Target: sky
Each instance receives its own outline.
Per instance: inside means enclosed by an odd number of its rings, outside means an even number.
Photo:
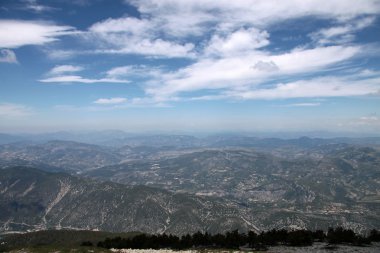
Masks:
[[[72,0],[0,0],[0,132],[43,132],[69,130],[89,130],[118,129],[131,132],[157,131],[172,132],[190,131],[209,132],[231,131],[236,132],[322,131],[373,134],[380,133],[380,0],[374,0],[290,0],[284,1],[272,0]]]

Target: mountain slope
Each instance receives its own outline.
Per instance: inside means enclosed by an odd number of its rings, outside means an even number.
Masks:
[[[276,157],[267,153],[262,153],[249,149],[213,149],[182,155],[176,158],[142,162],[132,162],[109,166],[90,171],[85,175],[103,180],[110,180],[121,183],[130,184],[142,184],[166,189],[178,192],[188,192],[201,196],[216,196],[243,204],[246,218],[262,229],[290,227],[294,226],[312,229],[320,227],[325,229],[329,226],[340,225],[359,231],[380,227],[380,152],[372,148],[346,146],[332,149],[325,155],[323,147],[319,147],[320,158],[311,158],[303,155],[299,158],[287,159]]]
[[[153,233],[160,233],[164,232],[179,234],[190,233],[198,231],[221,232],[237,228],[243,230],[254,229],[254,227],[244,220],[236,207],[224,203],[217,199],[197,197],[185,194],[176,194],[163,190],[141,186],[131,187],[109,182],[101,183],[91,180],[84,180],[61,173],[50,173],[30,168],[17,167],[9,169],[2,170],[0,176],[0,227],[0,231],[18,231],[35,230],[51,228],[67,228],[112,231],[116,232],[123,231],[137,231]]]

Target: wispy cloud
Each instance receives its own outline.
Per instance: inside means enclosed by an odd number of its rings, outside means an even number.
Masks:
[[[108,98],[100,98],[92,102],[93,105],[82,106],[68,105],[57,105],[53,108],[60,111],[77,112],[99,112],[120,110],[124,110],[132,108],[166,108],[172,106],[164,102],[160,102],[150,97],[137,97],[129,99],[122,97],[112,97]]]
[[[66,35],[70,35],[78,33],[73,27],[69,26],[61,26],[46,22],[38,21],[12,20],[0,20],[0,47],[5,48],[17,48],[22,46],[31,45],[41,45],[58,40],[58,37]]]
[[[322,104],[320,103],[312,103],[308,102],[310,103],[296,103],[283,105],[280,107],[312,107],[319,106]]]
[[[95,83],[126,83],[130,82],[128,80],[124,80],[108,78],[101,78],[97,79],[85,78],[80,76],[74,75],[64,75],[60,76],[56,76],[38,80],[41,82],[48,83],[84,83],[88,84]]]
[[[380,92],[380,73],[378,75],[362,79],[358,79],[356,75],[341,77],[332,76],[318,77],[290,82],[284,83],[273,83],[270,85],[259,85],[254,87],[230,89],[225,89],[217,91],[210,95],[187,97],[176,96],[174,99],[169,98],[165,98],[160,101],[198,101],[221,100],[271,100],[282,99],[305,98],[312,98],[314,102],[297,103],[282,105],[279,107],[305,107],[320,106],[322,102],[326,100],[326,98],[337,97],[373,96],[379,96]]]
[[[84,68],[80,66],[68,65],[58,65],[51,69],[48,74],[51,75],[59,75],[65,73],[69,73],[82,71],[83,69]]]
[[[163,73],[160,78],[156,77],[152,82],[153,84],[146,89],[147,93],[158,98],[165,100],[180,93],[204,90],[243,90],[244,92],[254,90],[270,81],[287,77],[299,78],[299,74],[315,73],[340,62],[351,58],[360,52],[360,47],[356,46],[333,46],[329,47],[320,47],[312,49],[297,49],[281,54],[271,54],[267,52],[251,51],[237,57],[209,58],[201,59],[197,62],[193,64],[174,72]]]
[[[380,79],[379,77],[362,80],[356,80],[354,79],[330,76],[331,77],[322,77],[286,83],[280,83],[270,88],[260,88],[242,92],[243,91],[232,91],[226,93],[230,96],[242,99],[274,99],[297,98],[333,97],[347,97],[354,96],[375,95],[379,93],[380,89]]]
[[[141,19],[130,17],[114,19],[109,19],[96,23],[90,27],[87,36],[90,39],[94,37],[101,41],[102,49],[95,50],[96,53],[115,54],[136,54],[149,55],[159,57],[189,57],[193,56],[192,50],[195,46],[191,43],[179,43],[172,41],[162,39],[157,32],[157,24],[147,19]]]
[[[105,105],[109,105],[122,104],[127,102],[127,99],[122,97],[114,97],[112,98],[100,98],[93,102],[93,103],[98,104]]]
[[[353,3],[348,1],[332,0],[327,3],[322,4],[317,0],[302,1],[301,3],[297,0],[279,1],[263,0],[239,0],[235,1],[221,0],[217,1],[211,0],[198,0],[186,1],[164,0],[128,0],[127,3],[135,5],[143,16],[150,17],[148,21],[156,24],[160,24],[158,28],[166,34],[176,37],[198,36],[216,29],[222,31],[232,31],[241,28],[243,24],[249,27],[264,27],[287,20],[308,16],[321,17],[339,21],[351,19],[365,15],[370,15],[379,13],[380,7],[380,3],[376,0]]]
[[[192,62],[186,66],[176,69],[153,71],[148,71],[144,78],[148,79],[143,86],[147,95],[157,101],[173,101],[181,95],[206,90],[215,91],[216,95],[197,96],[189,99],[204,100],[237,97],[247,99],[297,97],[329,96],[328,91],[333,96],[353,96],[374,93],[375,85],[364,87],[361,92],[358,82],[347,87],[339,85],[316,83],[301,85],[303,75],[319,76],[320,72],[359,56],[365,50],[362,46],[344,42],[351,42],[357,32],[373,24],[375,17],[380,11],[380,1],[367,1],[358,5],[338,0],[333,0],[323,6],[317,1],[305,1],[301,6],[298,0],[282,1],[236,1],[232,3],[228,1],[197,0],[189,1],[157,0],[148,0],[134,1],[126,1],[137,7],[141,17],[108,18],[92,25],[84,37],[88,40],[96,38],[100,45],[95,44],[93,53],[124,54],[139,54],[147,56],[172,57],[183,57],[192,58]],[[269,30],[273,24],[303,17],[321,18],[329,21],[333,26],[318,30],[308,35],[315,43],[276,53],[265,49],[271,43]],[[142,67],[123,66],[107,71],[108,76],[114,78],[137,75],[141,72]],[[296,80],[290,83],[283,83],[283,79]],[[305,86],[313,89],[311,93],[306,90]],[[329,80],[339,80],[332,76]],[[292,91],[292,85],[298,87]],[[340,87],[339,93],[334,87]]]
[[[372,25],[375,20],[375,17],[367,17],[363,18],[350,20],[348,24],[331,27],[322,29],[316,32],[314,32],[309,35],[312,39],[312,40],[321,45],[332,44],[342,44],[350,42],[355,39],[355,32],[363,29],[368,27],[368,26]]]
[[[88,84],[95,83],[128,83],[131,81],[124,79],[122,79],[108,75],[102,78],[87,78],[77,75],[73,75],[70,73],[82,71],[83,67],[79,66],[69,65],[58,65],[53,68],[46,74],[47,78],[41,79],[38,81],[45,83],[84,83]]]
[[[11,118],[16,118],[28,116],[32,114],[33,114],[33,112],[31,108],[24,105],[9,103],[0,103],[0,117]]]
[[[216,56],[237,54],[263,47],[269,44],[269,34],[264,30],[271,25],[286,20],[309,16],[322,17],[337,21],[346,20],[353,20],[364,15],[372,15],[380,12],[380,4],[376,1],[369,1],[359,4],[354,4],[338,0],[333,0],[326,4],[321,5],[318,1],[306,1],[301,5],[298,0],[282,1],[246,1],[240,0],[233,3],[229,1],[195,0],[191,1],[155,0],[145,0],[137,1],[133,0],[126,3],[135,5],[141,14],[141,18],[131,17],[109,18],[92,25],[84,37],[90,42],[96,41],[93,53],[114,54],[138,54],[159,57],[184,57],[197,58],[200,50],[206,54]],[[361,21],[362,25],[349,28],[352,32],[370,22],[371,16]],[[203,42],[198,45],[190,37],[202,38]],[[208,42],[205,38],[210,38]]]
[[[353,119],[346,124],[352,127],[361,127],[359,128],[363,131],[365,129],[371,129],[376,131],[377,132],[379,131],[380,123],[380,118],[375,114],[372,114],[364,116],[354,119]]]
[[[16,53],[15,55],[14,51],[7,49],[0,49],[0,62],[9,63],[17,63]]]
[[[378,116],[374,115],[369,115],[371,116],[364,116],[359,119],[359,123],[360,122],[364,124],[371,124],[375,123],[380,124],[380,118]]]
[[[77,56],[81,54],[82,53],[76,50],[66,50],[50,48],[46,48],[43,50],[48,57],[53,60],[65,60],[76,57]]]
[[[84,54],[138,54],[150,57],[163,57],[168,58],[183,57],[201,60],[206,56],[213,56],[220,57],[246,53],[270,45],[269,34],[265,29],[273,24],[287,20],[310,16],[333,20],[340,25],[332,27],[315,32],[310,35],[313,39],[323,45],[332,40],[352,39],[355,32],[370,25],[374,20],[374,15],[380,12],[380,5],[378,1],[365,1],[364,3],[356,4],[338,0],[333,0],[326,4],[322,5],[317,1],[308,1],[300,5],[298,0],[282,1],[237,1],[233,3],[227,1],[195,0],[191,1],[155,0],[146,0],[136,1],[125,1],[135,6],[141,14],[139,18],[130,16],[118,18],[109,18],[95,23],[89,27],[87,31],[81,31],[81,35],[90,49],[86,50],[52,50],[48,52],[50,57],[63,59]],[[47,35],[42,32],[42,42],[33,42],[40,43],[54,39],[64,33],[73,33],[72,28],[64,26],[59,28],[55,26],[58,31],[54,30]],[[195,41],[188,38],[195,37]],[[35,0],[29,1],[36,4]]]
[[[43,12],[56,10],[57,9],[46,5],[39,4],[37,1],[38,0],[24,0],[22,1],[25,5],[22,7],[24,8],[31,11],[39,13]]]
[[[115,67],[107,71],[106,73],[108,77],[117,78],[122,78],[137,77],[145,79],[158,78],[165,73],[164,69],[159,66],[136,65],[127,65],[125,66],[121,66]]]

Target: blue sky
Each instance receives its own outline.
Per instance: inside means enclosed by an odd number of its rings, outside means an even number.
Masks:
[[[2,0],[0,4],[0,132],[42,132],[46,131],[119,129],[131,132],[158,131],[173,132],[200,131],[209,132],[232,131],[256,132],[285,131],[324,131],[375,134],[380,132],[380,0],[353,1],[341,0],[291,0],[287,1],[255,0],[216,1],[206,0],[114,0],[74,1]]]

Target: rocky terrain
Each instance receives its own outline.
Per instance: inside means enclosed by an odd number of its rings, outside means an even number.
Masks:
[[[3,231],[12,230],[42,229],[48,227],[73,227],[97,229],[113,229],[98,221],[86,220],[81,223],[81,217],[83,210],[102,210],[107,214],[120,212],[124,208],[138,208],[134,205],[118,204],[114,198],[106,210],[98,204],[98,196],[106,196],[104,191],[100,193],[94,190],[99,185],[113,185],[116,197],[120,189],[137,192],[141,191],[148,195],[180,196],[193,200],[185,203],[192,210],[199,210],[198,204],[205,200],[218,204],[222,209],[231,210],[238,219],[239,226],[265,230],[273,228],[289,228],[326,229],[330,226],[342,226],[361,232],[380,227],[380,151],[377,138],[354,139],[350,138],[319,139],[303,138],[286,140],[273,138],[268,139],[234,136],[216,136],[201,138],[186,136],[169,136],[127,137],[123,136],[118,143],[130,145],[101,146],[70,141],[19,142],[0,145],[0,168],[10,168],[20,165],[52,172],[67,172],[82,178],[71,178],[70,182],[80,182],[74,188],[83,195],[75,195],[74,202],[59,201],[59,205],[53,205],[52,210],[62,210],[55,216],[50,216],[50,210],[43,220],[43,215],[36,216],[23,227],[23,222],[10,221],[22,225],[16,226],[9,222],[15,210],[21,210],[16,199],[14,203],[8,202],[15,196],[21,196],[34,182],[22,181],[20,192],[14,195],[9,195],[5,207],[10,208],[7,216],[1,217],[3,224]],[[157,219],[150,225],[145,224],[138,228],[154,231],[175,231],[173,217],[169,218],[171,225],[165,224],[168,219],[167,211],[157,212]],[[52,187],[52,195],[41,194],[34,208],[46,210],[64,188],[57,178],[53,186],[45,186],[45,191]],[[73,208],[72,212],[80,213],[65,217],[64,206],[77,206],[76,201],[80,201],[82,209]],[[142,223],[138,216],[132,216],[128,222],[135,225],[119,227],[130,230]],[[136,213],[150,212],[150,201],[141,203]],[[199,221],[197,228],[204,230],[216,230],[213,225]],[[198,224],[196,215],[186,214],[184,219],[189,224]],[[174,203],[186,209],[180,200]],[[111,140],[107,143],[115,143],[116,138]],[[97,213],[93,214],[97,217],[103,217]],[[170,199],[165,197],[163,203]],[[17,173],[13,182],[17,181]],[[102,184],[92,179],[100,180]],[[215,209],[206,205],[211,210]]]
[[[246,207],[245,211],[252,221],[260,228],[273,227],[277,228],[286,227],[314,228],[319,226],[325,228],[337,224],[352,228],[357,231],[379,227],[380,201],[380,154],[376,149],[349,146],[341,149],[335,149],[326,155],[320,152],[321,158],[311,158],[304,155],[294,159],[286,159],[249,149],[218,149],[196,152],[179,156],[175,158],[143,162],[129,162],[88,171],[87,176],[105,180],[110,180],[128,185],[141,184],[162,188],[177,192],[189,192],[199,196],[216,196],[236,202]],[[329,148],[321,148],[321,152]]]
[[[96,181],[77,178],[63,173],[50,173],[31,168],[17,167],[2,170],[0,176],[0,232],[11,231],[30,231],[54,228],[59,229],[81,229],[111,231],[115,232],[138,231],[152,233],[172,233],[177,234],[192,233],[198,231],[220,232],[235,229],[247,230],[255,228],[244,219],[236,206],[230,205],[218,199],[192,196],[187,194],[179,194],[144,186],[135,186],[131,187],[109,182],[100,183]]]

